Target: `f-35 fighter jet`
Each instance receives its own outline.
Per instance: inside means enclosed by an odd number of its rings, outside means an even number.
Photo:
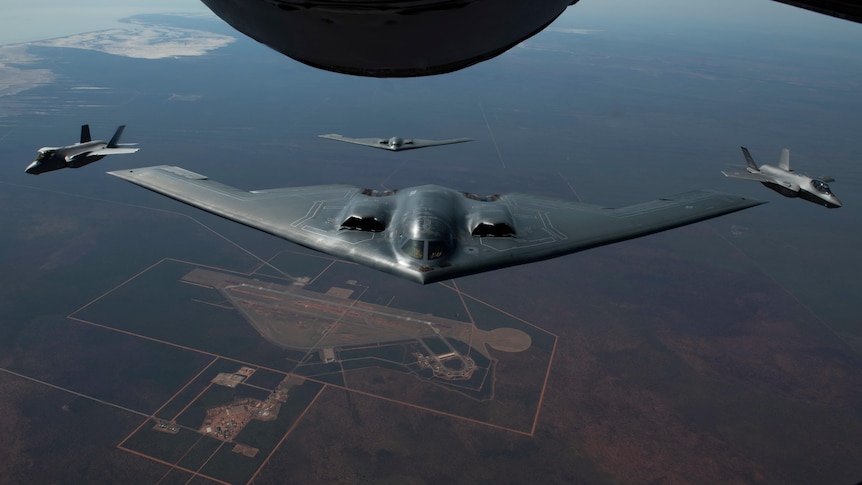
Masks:
[[[330,185],[245,191],[216,182],[203,175],[173,166],[156,166],[108,173],[195,207],[325,253],[424,284],[520,264],[548,259],[693,223],[758,205],[763,202],[712,191],[693,191],[632,206],[614,209],[567,200],[520,194],[480,196],[434,185],[427,185],[397,190],[378,191],[346,185]]]
[[[830,208],[837,208],[842,206],[841,202],[832,192],[827,183],[835,180],[830,177],[820,177],[814,178],[794,172],[790,167],[789,150],[783,149],[780,157],[778,166],[765,165],[757,166],[746,147],[741,147],[747,163],[746,172],[721,172],[727,177],[759,181],[765,186],[787,197],[797,197]]]
[[[375,138],[351,138],[338,134],[325,134],[318,137],[320,137],[350,143],[362,145],[394,151],[406,150],[413,149],[473,141],[473,139],[467,138],[461,138],[442,140],[406,139],[399,137],[392,137],[387,139]]]
[[[25,168],[26,173],[37,175],[45,172],[68,168],[78,168],[102,159],[105,156],[110,155],[135,153],[139,148],[130,148],[133,144],[119,144],[119,140],[126,125],[119,126],[114,135],[109,142],[91,139],[89,125],[82,125],[80,141],[72,145],[60,147],[44,147],[39,149],[37,159]]]

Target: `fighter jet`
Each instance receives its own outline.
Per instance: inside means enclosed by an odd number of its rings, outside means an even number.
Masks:
[[[752,207],[763,202],[708,190],[694,191],[622,208],[614,209],[567,200],[520,194],[480,196],[434,185],[379,191],[347,185],[329,185],[245,191],[216,182],[203,175],[177,167],[163,165],[108,173],[184,203],[313,249],[423,284],[556,257],[620,241],[636,238]]]
[[[426,147],[468,142],[474,140],[469,138],[461,138],[442,140],[408,139],[404,139],[400,137],[392,137],[388,139],[372,138],[351,138],[338,134],[325,134],[318,137],[320,137],[350,143],[368,146],[393,151],[397,151],[422,148]]]
[[[25,173],[37,175],[45,172],[67,168],[78,168],[99,160],[108,155],[136,153],[139,148],[130,148],[133,144],[118,144],[119,140],[126,125],[120,125],[109,142],[101,140],[91,140],[89,125],[81,125],[81,132],[80,141],[72,145],[60,147],[44,147],[39,149],[37,159],[25,168]]]
[[[721,172],[727,177],[759,181],[765,186],[787,197],[797,197],[830,208],[836,208],[841,207],[841,202],[831,191],[827,183],[835,180],[830,177],[820,177],[814,178],[794,172],[790,167],[789,149],[782,149],[778,167],[767,165],[757,166],[746,147],[741,147],[747,163],[746,172]]]

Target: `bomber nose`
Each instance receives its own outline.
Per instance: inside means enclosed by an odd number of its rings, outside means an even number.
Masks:
[[[33,161],[25,170],[25,173],[37,175],[41,172],[38,170],[41,164],[37,161]]]

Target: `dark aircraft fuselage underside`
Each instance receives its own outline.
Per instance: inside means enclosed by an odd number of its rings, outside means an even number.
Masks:
[[[315,67],[347,74],[377,77],[408,77],[439,74],[458,70],[498,55],[542,30],[576,0],[257,0],[202,0],[210,9],[234,28],[254,39],[296,60]]]

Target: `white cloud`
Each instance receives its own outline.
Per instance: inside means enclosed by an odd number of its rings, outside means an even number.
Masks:
[[[115,29],[86,33],[31,43],[31,45],[73,48],[92,50],[123,56],[137,58],[153,59],[180,56],[195,56],[202,55],[211,50],[226,46],[236,39],[232,37],[209,32],[187,29],[177,29],[166,27],[138,27],[129,29]]]

